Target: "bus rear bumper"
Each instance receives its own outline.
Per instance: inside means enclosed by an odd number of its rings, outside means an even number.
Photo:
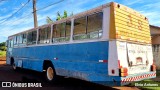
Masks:
[[[121,80],[121,85],[126,85],[135,81],[140,81],[146,79],[155,78],[156,76],[156,71],[153,72],[143,73],[140,74],[130,75],[126,77],[122,77]]]

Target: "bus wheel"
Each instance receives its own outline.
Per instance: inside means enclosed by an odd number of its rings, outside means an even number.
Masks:
[[[48,82],[52,82],[55,81],[56,77],[55,71],[52,65],[48,65],[46,68],[46,72],[45,75],[46,79]]]
[[[14,62],[12,65],[13,70],[15,70],[16,72],[17,68],[15,64]]]

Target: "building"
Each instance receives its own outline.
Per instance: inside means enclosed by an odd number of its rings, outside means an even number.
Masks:
[[[160,71],[160,64],[159,66],[160,62],[160,27],[156,26],[150,25],[150,31],[152,39],[153,52],[153,56],[155,61],[155,63],[157,67],[157,69],[159,69]]]

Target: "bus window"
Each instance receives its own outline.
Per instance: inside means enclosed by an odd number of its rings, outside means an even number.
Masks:
[[[88,16],[87,29],[87,33],[89,38],[100,38],[102,35],[102,27],[103,13],[101,12],[94,14]]]
[[[68,21],[66,23],[66,29],[65,27],[66,31],[65,35],[66,33],[66,40],[68,40],[69,42],[71,30],[71,23],[72,22]]]
[[[25,44],[26,44],[27,40],[26,36],[26,32],[25,34],[22,34],[22,43]]]
[[[21,44],[22,44],[22,40],[23,36],[22,34],[18,36],[18,43]]]
[[[73,30],[74,34],[73,39],[75,40],[79,40],[93,38],[100,38],[102,35],[102,26],[103,14],[104,13],[101,12],[97,13],[87,16],[87,20],[86,17],[82,17],[82,18],[75,19],[74,24],[74,32]],[[86,23],[87,21],[87,25]]]
[[[17,37],[18,36],[14,36],[14,46],[17,46],[17,41],[18,43]]]
[[[11,39],[10,42],[10,46],[12,49],[13,45],[13,39]]]
[[[31,31],[33,32],[28,32],[27,39],[27,44],[29,45],[36,44],[37,31]]]
[[[74,40],[85,39],[87,38],[86,33],[86,17],[80,17],[82,18],[75,19],[74,24],[74,29],[73,34],[74,34],[73,38]]]
[[[69,41],[70,36],[71,22],[69,21],[70,22],[66,22],[58,24],[53,26],[53,42],[60,42]]]
[[[50,27],[46,27],[46,28],[39,29],[39,38],[38,43],[40,44],[49,43],[50,41],[51,32],[51,28]]]

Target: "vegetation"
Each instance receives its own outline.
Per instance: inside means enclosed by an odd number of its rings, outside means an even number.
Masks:
[[[5,57],[6,55],[6,51],[0,51],[0,57]]]
[[[47,16],[46,22],[48,23],[52,23],[54,21],[49,17]]]
[[[3,43],[0,43],[0,57],[2,57],[6,56],[6,49],[5,42],[1,42]]]
[[[6,51],[6,49],[5,42],[1,42],[3,43],[0,43],[0,51]]]
[[[129,85],[127,86],[135,87],[135,86],[142,90],[160,90],[160,81],[159,83],[160,75],[160,71],[157,71],[156,74],[156,79],[148,79],[140,81],[139,81],[132,83]],[[139,84],[138,86],[136,85]],[[159,86],[156,86],[157,85]]]
[[[57,13],[57,17],[56,21],[59,20],[64,19],[62,18],[67,18],[68,16],[68,14],[66,10],[65,9],[63,15],[61,15],[58,11]],[[53,20],[49,17],[47,16],[46,22],[49,23],[51,23],[55,21]],[[73,12],[72,12],[70,16],[74,15],[73,14]]]

